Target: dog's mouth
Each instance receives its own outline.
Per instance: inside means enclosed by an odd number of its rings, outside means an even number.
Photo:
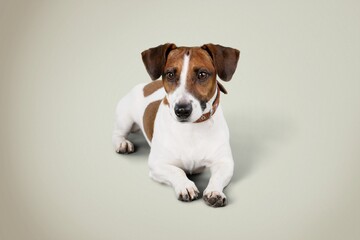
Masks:
[[[188,119],[182,119],[177,117],[176,119],[178,122],[185,123],[190,122],[188,117]]]

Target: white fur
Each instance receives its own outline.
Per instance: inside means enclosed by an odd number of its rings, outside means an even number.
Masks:
[[[180,76],[180,85],[178,89],[178,90],[182,91],[185,90],[186,81],[189,67],[190,59],[190,55],[186,54],[184,56],[182,68]]]

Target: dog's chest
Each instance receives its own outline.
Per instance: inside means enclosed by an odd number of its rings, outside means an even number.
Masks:
[[[162,146],[163,146],[162,152],[168,154],[168,159],[183,169],[190,173],[193,173],[207,165],[213,149],[212,135],[197,126],[189,126],[192,124],[186,124],[186,128],[183,123],[182,126],[168,126],[166,133],[157,135],[158,142],[163,142]]]
[[[227,138],[227,127],[224,128],[221,116],[221,110],[210,119],[208,121],[201,123],[181,123],[176,121],[170,116],[168,107],[164,105],[160,105],[154,126],[154,131],[153,140],[151,144],[151,151],[155,151],[160,156],[177,165],[190,173],[193,173],[208,165],[209,161],[213,161],[216,156],[217,150]]]

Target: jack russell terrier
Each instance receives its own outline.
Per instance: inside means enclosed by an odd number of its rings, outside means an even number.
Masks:
[[[167,43],[142,52],[142,59],[147,71],[153,82],[136,86],[124,97],[119,102],[116,109],[116,118],[115,129],[113,133],[113,142],[116,152],[125,154],[134,152],[134,145],[127,138],[130,133],[141,129],[151,148],[148,160],[151,178],[158,182],[167,184],[173,187],[179,200],[186,201],[191,201],[198,198],[199,192],[194,182],[188,179],[187,174],[201,173],[206,168],[210,168],[211,175],[208,185],[203,193],[203,198],[206,204],[215,207],[221,207],[226,205],[226,197],[222,190],[228,185],[233,174],[234,164],[229,139],[229,130],[221,108],[219,104],[220,92],[227,93],[222,84],[217,81],[216,76],[225,81],[230,81],[236,69],[240,53],[237,49],[211,44],[207,44],[200,47],[178,47],[174,44]],[[162,80],[156,80],[161,76]]]

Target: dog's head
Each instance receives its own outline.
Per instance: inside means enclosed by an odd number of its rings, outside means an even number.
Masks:
[[[217,81],[216,76],[225,81],[230,81],[235,71],[239,57],[240,52],[236,49],[212,44],[206,44],[200,47],[178,47],[174,44],[167,43],[154,48],[150,48],[142,53],[142,58],[147,71],[152,79],[155,80],[162,76],[164,88],[167,93],[165,103],[169,105],[171,115],[177,120],[181,122],[195,122],[205,113],[212,111],[213,103],[219,94],[218,91],[226,92],[225,88]]]

